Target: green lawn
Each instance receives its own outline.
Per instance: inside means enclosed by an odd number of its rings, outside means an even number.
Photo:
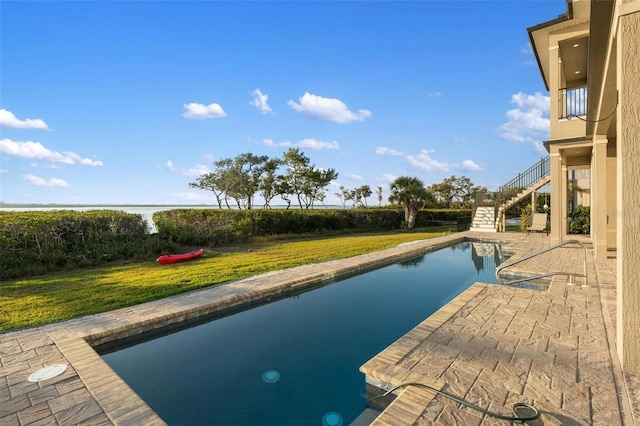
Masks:
[[[4,282],[0,284],[0,331],[40,325],[143,303],[176,294],[271,271],[307,264],[348,257],[389,248],[400,243],[443,235],[443,228],[410,232],[394,232],[375,234],[339,236],[302,240],[258,243],[220,250],[208,249],[201,258],[195,261],[163,266],[153,261],[80,270]]]

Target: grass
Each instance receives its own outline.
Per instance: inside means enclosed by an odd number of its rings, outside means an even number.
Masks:
[[[276,270],[336,259],[344,258],[388,248],[400,243],[439,236],[449,227],[443,227],[408,232],[394,232],[284,241],[267,241],[217,250],[208,249],[198,261],[161,266],[154,262],[148,262],[78,270],[4,282],[0,284],[0,331],[46,324],[134,305],[193,290]]]

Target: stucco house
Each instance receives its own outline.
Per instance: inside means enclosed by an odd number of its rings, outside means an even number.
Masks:
[[[570,181],[577,170],[590,177],[588,198],[591,210],[591,238],[596,259],[617,258],[617,351],[624,370],[633,374],[640,374],[640,0],[568,0],[566,14],[532,27],[528,31],[544,83],[550,95],[550,140],[543,142],[550,155],[549,176],[551,198],[550,227],[551,244],[567,239],[568,209],[571,188]]]

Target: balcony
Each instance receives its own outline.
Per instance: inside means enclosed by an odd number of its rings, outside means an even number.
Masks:
[[[559,104],[559,119],[568,119],[586,116],[587,110],[587,86],[582,86],[580,87],[559,89],[559,96],[558,100]]]

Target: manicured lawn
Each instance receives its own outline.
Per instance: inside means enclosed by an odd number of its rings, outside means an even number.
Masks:
[[[412,232],[393,232],[381,234],[354,235],[302,240],[258,243],[222,250],[206,250],[204,256],[195,261],[163,266],[152,261],[140,263],[79,270],[0,283],[0,331],[45,324],[111,310],[154,300],[176,294],[271,271],[307,264],[348,257],[388,248],[400,243],[441,236],[443,228]]]

